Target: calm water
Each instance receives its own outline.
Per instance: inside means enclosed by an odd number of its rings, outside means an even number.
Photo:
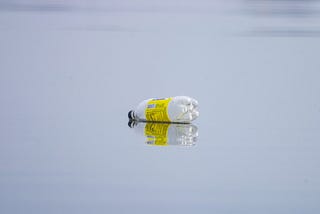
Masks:
[[[178,213],[319,213],[320,183],[320,22],[318,1],[232,1],[228,3],[203,1],[162,1],[151,3],[147,1],[93,1],[74,1],[66,3],[59,1],[16,1],[0,1],[0,213],[7,213]],[[194,123],[197,133],[197,139],[189,145],[174,145],[162,146],[146,143],[143,129],[129,128],[127,124],[127,112],[144,99],[151,97],[167,97],[177,95],[188,95],[198,99],[200,106],[200,117]]]

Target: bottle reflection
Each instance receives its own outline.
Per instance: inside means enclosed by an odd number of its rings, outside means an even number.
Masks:
[[[150,145],[159,146],[177,145],[184,146],[194,146],[198,136],[198,130],[197,126],[190,124],[184,124],[162,123],[150,123],[133,121],[129,121],[129,127],[134,129],[137,133],[146,137],[146,144]]]

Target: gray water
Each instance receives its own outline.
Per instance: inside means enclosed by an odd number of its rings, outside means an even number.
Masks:
[[[318,1],[216,1],[111,1],[2,1],[0,6],[0,213],[8,214],[29,213],[207,213],[320,213],[320,184],[320,22]],[[127,112],[143,100],[152,97],[168,97],[177,95],[186,95],[196,98],[200,105],[200,116],[194,123],[198,130],[198,138],[193,146],[170,145],[166,146],[147,145],[144,134],[128,127]]]

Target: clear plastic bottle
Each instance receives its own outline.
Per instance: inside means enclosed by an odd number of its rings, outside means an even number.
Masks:
[[[141,135],[145,136],[146,140],[145,139],[146,144],[156,146],[167,146],[171,145],[186,146],[193,146],[197,140],[198,134],[198,129],[196,125],[190,124],[165,123],[140,122],[130,120],[128,124],[130,128],[133,128],[135,132]]]
[[[156,122],[166,122],[185,123],[189,123],[194,120],[199,116],[198,108],[198,102],[194,99],[190,97],[184,96],[178,96],[174,97],[157,99],[155,98],[142,101],[137,107],[136,109],[129,111],[128,116],[130,120],[140,121],[147,122],[145,121]]]

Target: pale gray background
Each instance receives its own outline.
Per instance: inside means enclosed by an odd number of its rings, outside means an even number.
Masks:
[[[0,213],[8,214],[29,213],[160,213],[282,213],[320,213],[320,207],[320,58],[320,34],[319,1],[227,1],[149,1],[145,0],[121,1],[72,1],[0,0]],[[143,134],[137,134],[127,126],[127,112],[142,100],[151,97],[166,97],[176,95],[188,95],[198,99],[200,106],[200,118],[194,122],[199,127],[199,139],[194,147],[158,147],[145,145]]]

